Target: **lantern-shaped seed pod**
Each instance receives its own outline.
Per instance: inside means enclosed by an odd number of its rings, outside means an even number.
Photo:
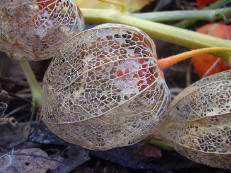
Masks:
[[[82,14],[76,5],[72,0],[1,0],[0,7],[0,51],[7,53],[11,57],[17,60],[41,60],[51,58],[57,49],[64,41],[75,33],[82,30],[84,25]]]
[[[145,138],[151,134],[156,130],[156,126],[162,118],[163,113],[169,105],[170,98],[170,94],[165,82],[162,78],[157,65],[155,45],[149,36],[136,28],[124,25],[116,24],[103,24],[92,29],[84,31],[69,40],[57,53],[51,63],[45,75],[43,83],[43,93],[42,114],[43,120],[49,129],[62,139],[89,149],[98,150],[104,150],[133,144]]]
[[[214,167],[229,169],[231,169],[231,92],[231,71],[227,71],[205,78],[204,78],[182,91],[175,99],[168,110],[165,121],[160,129],[163,139],[176,149],[178,152],[192,160]]]

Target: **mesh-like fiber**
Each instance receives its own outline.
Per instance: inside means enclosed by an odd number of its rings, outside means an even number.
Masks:
[[[182,91],[174,100],[167,113],[166,119],[160,131],[164,137],[166,141],[168,141],[170,145],[174,146],[177,151],[187,157],[195,161],[214,167],[229,169],[231,169],[231,92],[231,71],[227,71],[205,78],[204,78]]]
[[[169,105],[170,98],[170,94],[165,82],[161,77],[157,66],[155,46],[150,37],[136,28],[118,24],[105,24],[80,33],[68,41],[57,53],[51,63],[45,75],[43,83],[43,97],[42,112],[43,120],[51,131],[68,142],[74,143],[86,148],[97,150],[104,150],[133,144],[143,139],[152,133],[156,126],[162,118],[163,113]]]
[[[55,52],[60,45],[77,32],[83,30],[84,23],[82,15],[76,4],[71,1],[73,0],[1,0],[0,7],[0,50],[6,53],[11,57],[18,60],[23,60],[27,59],[32,60],[40,60],[52,58]]]

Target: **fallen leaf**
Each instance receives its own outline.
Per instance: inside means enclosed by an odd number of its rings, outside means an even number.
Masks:
[[[179,155],[175,152],[163,152],[162,155],[161,159],[153,158],[155,157],[149,158],[143,158],[137,157],[136,158],[138,150],[140,145],[141,146],[143,142],[134,145],[125,147],[117,148],[105,151],[90,151],[90,155],[91,155],[98,158],[112,162],[124,167],[128,167],[134,169],[145,169],[154,170],[157,172],[168,172],[172,170],[176,170],[184,168],[195,167],[197,164]]]
[[[198,9],[200,9],[206,6],[207,5],[211,4],[216,2],[218,0],[197,0]]]
[[[118,8],[119,10],[119,7],[117,7],[114,5],[102,2],[101,2],[98,0],[74,0],[78,5],[81,8],[94,8],[98,9],[107,8]],[[141,9],[145,6],[154,1],[155,0],[117,0],[126,6],[125,7],[125,11],[127,11],[131,12],[136,11]]]
[[[26,123],[17,123],[16,125],[12,126],[9,124],[0,125],[0,147],[7,148],[11,148],[21,143],[26,141],[28,137],[30,128],[30,123],[28,122],[24,122]]]
[[[46,152],[38,148],[29,148],[31,149],[27,149],[17,150],[8,154],[6,154],[0,157],[0,173],[15,173],[19,172],[28,173],[44,173],[49,169],[53,169],[57,168],[60,164],[60,162],[56,161],[50,159]]]
[[[90,158],[87,150],[82,148],[78,146],[72,146],[70,147],[69,147],[63,152],[61,156],[63,164],[56,169],[51,171],[51,173],[58,173],[71,172],[71,171],[89,160],[90,160]]]
[[[229,65],[222,59],[217,57],[217,56],[209,54],[204,54],[193,57],[192,60],[193,64],[198,74],[201,78],[204,76],[206,76],[219,72],[230,69]],[[208,24],[203,26],[196,31],[198,32],[221,38],[229,40],[231,39],[231,26],[226,25],[221,23],[215,23],[211,24]]]

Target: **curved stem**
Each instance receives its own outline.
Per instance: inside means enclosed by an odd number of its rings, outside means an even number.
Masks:
[[[192,57],[198,55],[206,53],[221,52],[221,51],[226,52],[228,51],[231,52],[231,49],[227,48],[217,47],[214,47],[210,48],[205,48],[194,50],[193,50],[186,52],[181,53],[176,55],[170,56],[166,58],[160,59],[158,61],[158,65],[161,70],[166,68],[181,61]]]
[[[41,105],[42,97],[42,91],[41,87],[36,79],[35,75],[34,74],[28,61],[24,60],[20,60],[22,61],[19,61],[19,63],[26,79],[28,83],[32,93],[32,99],[34,106],[39,106]]]
[[[231,48],[231,41],[218,38],[203,34],[188,30],[171,26],[150,21],[138,18],[134,16],[128,14],[122,13],[118,10],[106,9],[84,9],[84,8],[80,10],[82,10],[86,23],[91,24],[98,24],[107,22],[114,23],[120,23],[129,25],[137,27],[141,29],[149,35],[150,37],[168,42],[186,47],[197,49],[195,48],[214,47],[222,47]],[[224,58],[227,62],[231,62],[231,52],[221,52],[219,53],[214,53],[218,56]]]

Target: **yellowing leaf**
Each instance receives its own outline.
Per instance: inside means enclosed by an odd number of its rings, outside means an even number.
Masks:
[[[98,0],[74,0],[78,5],[81,8],[95,8],[99,9],[104,8],[118,8],[116,9],[120,8],[115,6],[115,5],[102,2],[101,2]],[[139,10],[150,3],[151,2],[155,1],[153,0],[116,0],[122,3],[125,7],[125,11],[127,11],[131,12]]]

